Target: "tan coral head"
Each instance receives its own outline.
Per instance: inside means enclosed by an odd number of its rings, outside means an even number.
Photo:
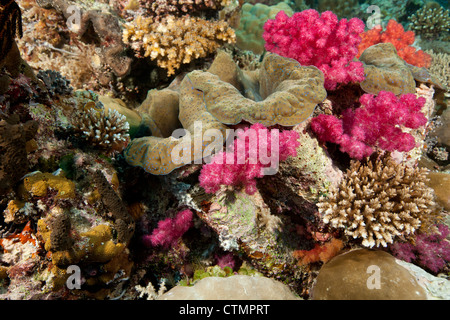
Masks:
[[[221,80],[216,76],[208,72],[194,71],[187,75],[194,88],[203,92],[205,106],[207,111],[219,121],[225,124],[232,125],[237,124],[244,120],[251,123],[260,123],[266,126],[280,125],[285,126],[294,126],[307,119],[313,112],[317,104],[323,101],[327,94],[323,86],[324,82],[324,74],[314,66],[301,66],[296,60],[269,53],[264,58],[259,74],[259,91],[262,101],[255,101],[245,97],[232,85]]]

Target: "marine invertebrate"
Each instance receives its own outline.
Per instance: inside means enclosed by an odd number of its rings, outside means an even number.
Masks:
[[[101,196],[101,201],[105,206],[112,218],[114,222],[114,227],[117,233],[117,238],[120,243],[128,243],[133,235],[135,227],[134,220],[128,212],[126,205],[113,189],[103,174],[100,170],[93,171],[93,176],[97,189]]]
[[[70,233],[71,223],[70,219],[68,215],[63,213],[58,215],[53,222],[52,231],[50,235],[50,241],[52,250],[59,251],[68,250],[72,244],[73,241],[70,237]]]
[[[450,10],[446,10],[436,2],[430,1],[422,7],[409,17],[410,23],[409,28],[417,34],[427,39],[431,39],[439,37],[443,33],[449,32],[450,26]]]
[[[124,24],[123,37],[123,42],[130,45],[136,52],[137,57],[148,57],[152,60],[156,60],[157,65],[162,68],[167,69],[168,76],[175,74],[175,71],[180,68],[182,64],[187,64],[196,59],[203,58],[212,53],[225,43],[235,43],[235,37],[234,31],[223,21],[209,21],[194,17],[184,16],[180,18],[173,16],[166,16],[158,23],[153,17],[148,17],[138,16],[135,20]]]
[[[149,1],[143,0],[139,0],[140,8],[143,8],[145,14],[151,16],[155,16],[159,18],[169,15],[174,15],[176,16],[190,14],[200,11],[206,11],[218,10],[228,5],[232,1],[228,0],[155,0]]]
[[[236,46],[242,50],[248,50],[259,55],[263,53],[265,43],[262,37],[264,31],[263,26],[268,19],[274,19],[277,13],[282,10],[290,17],[294,12],[288,4],[284,2],[280,2],[271,6],[261,3],[257,3],[253,5],[247,2],[242,5],[239,25],[236,31]]]
[[[42,80],[44,83],[50,96],[61,95],[67,95],[72,93],[73,89],[70,85],[70,81],[63,77],[59,72],[52,70],[41,70],[36,74],[37,78]]]
[[[291,130],[277,131],[273,134],[261,124],[255,124],[238,133],[233,145],[230,151],[219,153],[212,158],[211,162],[203,166],[199,177],[200,185],[204,188],[207,193],[214,193],[218,191],[221,185],[235,186],[243,186],[248,194],[252,194],[256,192],[256,182],[255,178],[260,178],[264,176],[266,170],[278,171],[279,162],[285,160],[290,156],[296,156],[296,148],[301,144],[298,140],[299,134],[295,131]],[[275,163],[263,158],[270,154],[271,159],[275,159]]]
[[[17,33],[20,38],[23,35],[21,11],[15,0],[2,0],[0,3],[0,27],[1,25],[0,34],[0,62],[5,57],[12,47]]]
[[[31,197],[45,197],[48,193],[49,189],[55,190],[58,192],[55,196],[56,199],[70,199],[75,197],[75,183],[60,175],[54,175],[51,173],[46,173],[38,172],[24,178],[24,187]]]
[[[265,23],[263,37],[266,42],[266,50],[297,60],[302,65],[314,65],[324,73],[325,79],[325,89],[334,91],[339,83],[359,82],[364,80],[364,70],[361,62],[353,60],[358,52],[358,46],[361,41],[359,34],[364,31],[364,23],[357,18],[338,20],[337,16],[330,11],[320,14],[315,10],[310,9],[295,13],[290,18],[282,11],[278,13],[274,20],[269,20]]]
[[[12,190],[12,189],[28,171],[28,163],[26,145],[27,141],[31,140],[37,132],[38,128],[37,122],[30,120],[24,124],[20,123],[9,123],[5,120],[0,120],[0,194],[6,193]]]
[[[330,188],[328,197],[322,197],[317,205],[323,222],[333,228],[341,230],[346,237],[360,241],[362,246],[367,247],[387,246],[400,238],[412,242],[418,229],[425,230],[440,218],[440,212],[435,209],[433,190],[425,185],[427,169],[421,168],[412,168],[403,163],[397,163],[387,155],[366,164],[353,160],[343,179],[338,186]]]
[[[407,262],[412,262],[420,266],[430,270],[434,273],[437,273],[447,267],[450,260],[450,242],[447,237],[450,233],[449,227],[444,224],[438,224],[436,232],[428,234],[419,234],[416,236],[415,243],[399,242],[394,243],[389,246],[390,250],[396,258],[403,260]]]
[[[168,174],[173,170],[186,164],[202,162],[203,157],[212,153],[204,154],[206,150],[211,151],[215,137],[208,136],[207,131],[213,128],[215,134],[220,131],[223,143],[227,139],[226,124],[236,124],[244,120],[269,126],[277,124],[292,126],[307,119],[316,105],[325,98],[326,92],[323,86],[323,74],[315,67],[304,67],[294,60],[282,57],[275,54],[267,54],[264,59],[257,79],[248,79],[241,81],[247,83],[249,90],[265,100],[255,101],[244,97],[236,87],[244,85],[237,80],[239,71],[230,56],[222,53],[223,61],[215,60],[208,72],[194,71],[186,75],[179,85],[178,94],[165,90],[170,100],[171,110],[159,104],[152,104],[152,113],[156,115],[170,114],[169,118],[172,125],[178,124],[174,115],[178,114],[178,118],[185,131],[181,138],[152,136],[133,139],[124,151],[125,158],[129,164],[142,167],[151,174]],[[179,127],[169,127],[162,116],[143,119],[155,133],[153,128],[162,126],[170,133]],[[150,91],[148,97],[157,96],[159,91]],[[200,140],[203,143],[193,143]],[[158,101],[156,97],[153,102]],[[233,82],[235,86],[228,82]]]
[[[169,218],[159,221],[157,229],[154,229],[151,235],[143,235],[142,240],[147,246],[162,246],[166,248],[176,246],[177,242],[188,229],[192,226],[192,222],[193,214],[191,210],[188,209],[180,211],[174,218]]]
[[[297,250],[293,252],[294,258],[298,259],[298,265],[306,265],[311,263],[320,262],[326,263],[335,256],[336,256],[343,247],[343,241],[338,239],[333,239],[323,244],[316,243],[313,249],[309,250]]]
[[[401,95],[398,99],[392,92],[382,91],[376,96],[365,93],[360,99],[361,107],[354,110],[350,109],[346,109],[342,114],[342,119],[339,119],[332,115],[326,115],[322,114],[311,120],[311,127],[321,141],[326,141],[339,144],[342,152],[346,152],[353,158],[360,160],[371,155],[374,151],[373,147],[378,147],[383,150],[392,151],[397,150],[403,152],[409,151],[415,147],[415,140],[413,136],[407,132],[403,132],[400,126],[416,129],[426,124],[427,119],[421,110],[425,103],[426,99],[422,97],[416,98],[415,94],[409,94]]]
[[[384,32],[381,26],[377,26],[361,34],[362,41],[358,45],[358,51],[357,58],[368,48],[373,45],[380,43],[392,43],[396,49],[400,57],[406,62],[415,66],[428,68],[431,64],[431,57],[422,50],[418,50],[413,46],[415,39],[415,35],[413,31],[405,31],[403,26],[399,23],[392,19],[388,23]]]
[[[96,103],[87,103],[83,110],[76,113],[76,115],[71,118],[71,124],[76,133],[82,138],[89,142],[93,146],[111,152],[116,151],[120,151],[125,147],[129,140],[129,136],[128,131],[130,128],[126,118],[114,109],[108,109],[104,108],[101,102]]]

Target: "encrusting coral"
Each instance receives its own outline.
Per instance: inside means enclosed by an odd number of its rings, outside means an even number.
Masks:
[[[195,17],[184,16],[180,18],[173,16],[166,16],[158,22],[152,17],[148,17],[138,16],[135,20],[124,24],[123,37],[123,42],[130,45],[136,52],[137,57],[150,57],[151,60],[156,60],[157,65],[162,68],[167,69],[168,76],[173,75],[183,64],[187,64],[199,58],[203,58],[212,53],[226,43],[235,43],[235,34],[225,21],[209,21]]]
[[[450,28],[450,10],[446,10],[436,2],[430,1],[421,8],[414,13],[409,19],[411,23],[409,26],[411,30],[415,32],[415,34],[419,35],[427,39],[431,39],[439,37],[442,33],[448,33]]]
[[[396,163],[389,155],[365,165],[358,161],[352,161],[350,167],[338,187],[330,188],[328,197],[322,197],[317,205],[323,222],[333,228],[342,230],[343,234],[351,239],[362,240],[361,245],[365,247],[377,247],[381,245],[385,247],[396,239],[404,239],[414,242],[415,232],[420,229],[426,232],[440,219],[440,212],[435,206],[433,190],[425,185],[427,169],[421,168],[412,168],[402,163]]]

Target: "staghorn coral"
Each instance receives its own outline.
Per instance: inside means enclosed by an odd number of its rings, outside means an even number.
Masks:
[[[20,8],[14,0],[1,0],[0,5],[0,61],[2,61],[7,55],[13,45],[16,34],[20,37],[23,36],[21,12]]]
[[[357,58],[368,48],[376,44],[383,43],[392,43],[396,49],[400,57],[406,62],[415,66],[428,68],[431,64],[431,56],[430,56],[422,50],[417,50],[413,45],[415,41],[415,35],[413,31],[405,31],[403,26],[399,23],[391,19],[388,23],[384,31],[380,25],[360,34],[362,40],[358,45],[358,51]]]
[[[338,187],[330,189],[328,197],[322,197],[317,205],[324,223],[334,228],[342,230],[344,235],[352,239],[362,240],[361,244],[365,247],[387,246],[398,238],[413,241],[417,230],[428,230],[440,217],[440,212],[436,210],[435,206],[433,190],[425,185],[427,170],[422,168],[412,168],[402,163],[396,163],[390,156],[386,156],[381,159],[374,160],[365,165],[358,161],[352,161],[350,167]]]
[[[217,141],[207,142],[217,138],[205,135],[208,129],[217,129],[221,134],[222,144],[227,137],[225,124],[235,124],[244,120],[269,126],[277,124],[292,126],[303,121],[309,117],[315,106],[325,98],[326,92],[323,86],[323,74],[315,67],[302,67],[296,61],[273,54],[266,54],[259,72],[259,78],[247,86],[257,96],[263,97],[264,101],[255,101],[244,97],[235,86],[243,86],[242,82],[250,83],[252,80],[242,76],[243,82],[238,81],[239,70],[229,55],[221,52],[222,60],[216,59],[208,72],[194,71],[186,75],[179,85],[179,105],[176,101],[177,93],[170,94],[170,105],[173,109],[167,110],[166,106],[154,104],[152,113],[165,115],[169,113],[174,126],[177,122],[171,114],[179,109],[178,117],[184,129],[189,133],[180,138],[151,136],[133,139],[124,152],[125,158],[130,165],[143,167],[146,171],[155,174],[167,174],[176,168],[192,162],[201,163],[206,150],[211,151],[211,146],[217,147]],[[153,129],[162,126],[148,118],[149,126]],[[157,95],[159,91],[151,91],[149,96]],[[193,142],[206,141],[203,145]],[[162,122],[167,132],[167,123]],[[153,120],[163,119],[161,115]],[[172,126],[172,131],[178,128]],[[228,83],[227,80],[235,84]]]
[[[72,126],[77,133],[80,136],[94,146],[104,150],[113,151],[120,151],[125,147],[129,140],[129,136],[128,131],[130,127],[125,117],[115,110],[111,109],[105,110],[101,102],[96,104],[94,103],[87,104],[84,111],[78,112],[77,115],[71,118]]]
[[[410,22],[411,22],[409,26],[412,31],[426,39],[433,39],[438,38],[441,34],[448,33],[450,29],[450,10],[446,10],[436,2],[432,1],[427,3],[423,7],[416,11],[413,15],[409,17]]]
[[[152,17],[148,17],[138,16],[135,20],[124,24],[123,37],[123,42],[130,45],[136,52],[137,57],[148,57],[152,60],[156,60],[157,65],[162,68],[167,69],[167,76],[173,75],[183,64],[187,64],[196,59],[203,58],[212,53],[224,44],[235,42],[235,34],[225,21],[209,21],[194,17],[185,16],[178,18],[171,16],[164,17],[160,22],[156,22]]]
[[[364,70],[361,62],[353,61],[358,52],[358,46],[361,41],[359,34],[364,31],[364,22],[357,18],[339,20],[330,10],[321,14],[312,8],[304,11],[295,13],[289,18],[282,10],[277,14],[274,20],[269,20],[265,23],[263,37],[266,42],[265,47],[268,51],[297,60],[302,65],[315,66],[324,73],[325,81],[325,89],[330,90],[335,90],[338,84],[364,81]]]

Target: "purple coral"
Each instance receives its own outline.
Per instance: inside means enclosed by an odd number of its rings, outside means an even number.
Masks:
[[[421,234],[417,236],[415,245],[408,243],[395,243],[389,247],[396,258],[409,262],[415,263],[430,270],[435,273],[437,273],[444,269],[450,261],[450,243],[447,238],[450,233],[448,226],[442,224],[438,226],[438,233],[429,235]]]
[[[343,112],[341,118],[339,119],[332,115],[320,115],[312,119],[311,124],[311,128],[317,136],[319,140],[339,144],[342,152],[346,152],[353,158],[360,160],[371,155],[374,152],[372,147],[376,146],[384,150],[391,151],[397,150],[403,152],[409,151],[415,147],[415,138],[410,134],[402,131],[401,126],[408,128],[415,129],[426,124],[427,120],[424,114],[420,111],[426,102],[425,98],[421,97],[417,98],[414,94],[405,94],[398,97],[392,92],[382,91],[376,96],[369,94],[364,94],[360,99],[361,107],[354,110],[348,109]]]
[[[273,168],[277,168],[279,161],[284,161],[290,156],[295,156],[297,152],[296,149],[300,144],[298,141],[299,136],[297,132],[292,130],[287,130],[280,132],[277,129],[269,130],[261,124],[257,123],[244,130],[239,131],[230,152],[220,152],[214,156],[211,162],[203,166],[199,179],[201,185],[207,193],[214,193],[218,191],[221,185],[238,186],[243,186],[248,194],[254,194],[256,191],[256,182],[255,178],[260,178],[266,173],[265,169]]]
[[[175,218],[169,218],[159,221],[158,226],[152,233],[151,235],[144,235],[142,239],[143,243],[148,247],[155,246],[162,246],[166,248],[176,246],[177,242],[183,235],[192,225],[193,214],[191,210],[187,209],[178,213]]]
[[[274,20],[269,20],[265,23],[263,37],[266,42],[265,47],[268,51],[297,60],[302,65],[314,65],[324,73],[325,79],[324,87],[328,90],[335,90],[338,83],[360,82],[364,80],[364,68],[361,62],[353,60],[358,53],[358,46],[361,41],[360,35],[364,30],[364,22],[357,18],[338,20],[337,16],[330,11],[320,13],[313,9],[310,9],[295,13],[292,17],[288,17],[283,10],[279,12]]]

